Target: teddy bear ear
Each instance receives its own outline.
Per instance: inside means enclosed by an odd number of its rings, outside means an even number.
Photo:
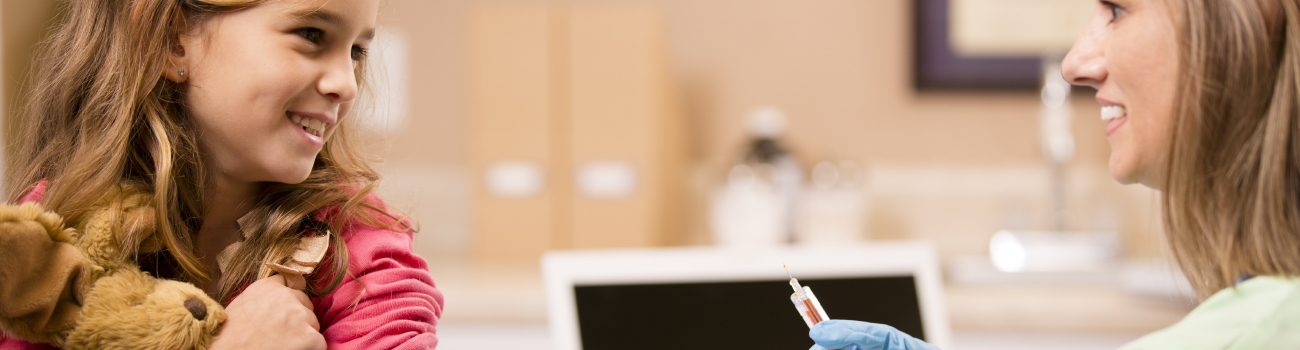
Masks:
[[[328,249],[330,238],[327,230],[324,234],[302,238],[297,249],[291,258],[293,262],[299,265],[309,267],[314,267],[320,263]]]
[[[137,252],[142,253],[152,253],[160,251],[164,248],[162,244],[155,235],[155,219],[156,211],[153,207],[147,206],[130,209],[124,213],[121,219],[121,229],[116,232],[122,236],[118,237],[120,241],[130,245],[138,247]]]

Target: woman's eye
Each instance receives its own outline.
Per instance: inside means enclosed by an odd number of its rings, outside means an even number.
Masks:
[[[1108,8],[1111,14],[1109,23],[1113,23],[1125,12],[1124,8],[1112,2],[1108,1],[1101,1],[1102,5]]]
[[[368,49],[357,45],[353,45],[351,51],[351,56],[353,60],[358,61],[365,59],[368,54]]]
[[[324,31],[320,29],[316,28],[301,28],[296,30],[295,28],[294,33],[300,36],[309,42],[316,44],[320,44],[323,39],[324,35]]]

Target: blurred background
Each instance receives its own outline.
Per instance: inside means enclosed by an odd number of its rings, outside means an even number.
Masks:
[[[445,349],[550,348],[539,258],[549,250],[698,246],[749,246],[914,240],[930,241],[939,253],[954,347],[965,349],[1109,349],[1175,322],[1195,305],[1178,272],[1170,268],[1161,230],[1157,193],[1143,187],[1118,185],[1107,173],[1108,148],[1092,89],[1063,86],[1054,67],[1092,14],[1092,0],[386,0],[381,11],[379,35],[373,48],[375,107],[364,117],[372,151],[384,176],[382,194],[391,205],[408,211],[422,226],[414,242],[447,300],[438,333]],[[13,110],[34,46],[58,12],[55,1],[0,0],[4,109]],[[1079,259],[1044,262],[1034,246],[1064,248]]]

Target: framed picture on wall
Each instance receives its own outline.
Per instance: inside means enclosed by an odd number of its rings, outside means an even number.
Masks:
[[[989,56],[971,57],[960,55],[954,50],[950,40],[950,0],[914,0],[914,28],[913,39],[914,57],[913,76],[914,88],[920,91],[951,90],[1037,90],[1041,84],[1041,57],[1029,55]]]

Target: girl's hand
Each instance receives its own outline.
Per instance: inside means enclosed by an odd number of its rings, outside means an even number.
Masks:
[[[214,350],[235,349],[306,350],[317,350],[326,349],[326,343],[319,330],[320,326],[313,312],[310,300],[304,292],[286,287],[284,278],[278,274],[267,278],[256,281],[230,303],[226,309],[227,319],[210,348]]]

